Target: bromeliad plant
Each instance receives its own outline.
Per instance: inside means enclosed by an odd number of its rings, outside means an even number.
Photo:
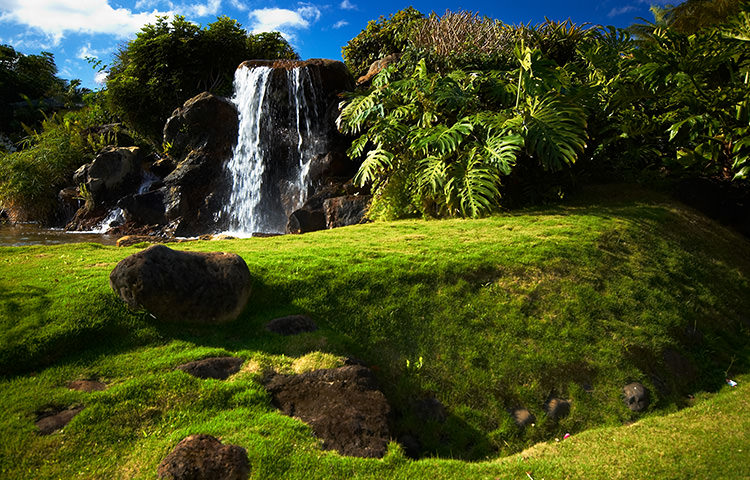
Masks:
[[[446,75],[430,72],[423,60],[418,62],[412,73],[403,75],[393,66],[378,74],[370,91],[353,95],[343,103],[338,123],[341,132],[359,135],[349,150],[350,158],[365,157],[354,181],[361,185],[371,184],[374,197],[370,216],[391,218],[410,215],[478,217],[500,206],[502,180],[512,173],[518,162],[535,162],[545,170],[556,170],[574,163],[584,148],[587,136],[585,112],[564,93],[567,83],[564,71],[540,52],[522,45],[514,49],[519,68],[509,71],[453,71]]]

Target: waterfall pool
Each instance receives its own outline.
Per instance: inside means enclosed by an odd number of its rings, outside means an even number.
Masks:
[[[31,223],[18,223],[14,224],[0,224],[0,246],[56,245],[57,244],[90,242],[97,243],[104,245],[115,245],[118,237],[100,233],[82,232],[69,232],[62,229],[53,229],[41,227],[39,224]]]

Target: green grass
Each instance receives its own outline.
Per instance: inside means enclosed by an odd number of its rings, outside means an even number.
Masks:
[[[689,210],[656,195],[628,190],[611,197],[616,186],[566,205],[474,220],[382,222],[296,236],[174,244],[173,248],[200,251],[226,250],[240,254],[250,266],[254,289],[250,305],[236,322],[220,327],[161,325],[142,312],[129,312],[108,288],[108,274],[120,259],[140,249],[85,245],[0,248],[0,405],[5,415],[0,420],[0,470],[4,478],[154,478],[158,462],[181,438],[193,433],[209,433],[247,448],[254,478],[524,478],[527,470],[536,478],[679,477],[689,471],[708,477],[744,477],[750,474],[740,450],[750,451],[747,383],[715,394],[726,378],[748,372],[750,327],[750,242]],[[395,441],[384,460],[353,459],[322,451],[306,425],[275,412],[260,382],[269,369],[289,372],[336,364],[341,356],[355,356],[372,366],[394,410],[393,438],[408,434],[420,440],[425,460],[409,460]],[[177,364],[223,353],[245,357],[245,368],[228,381],[199,380],[173,369]],[[86,408],[61,432],[44,438],[35,432],[34,419],[44,409],[82,404]],[[322,327],[316,332],[285,338],[263,330],[264,323],[277,316],[305,312]],[[620,398],[622,386],[632,381],[642,381],[652,392],[653,404],[645,414],[630,413]],[[423,421],[414,410],[415,401],[431,395],[439,399],[450,413],[444,422]],[[556,422],[545,417],[543,405],[552,395],[572,400],[571,416]],[[105,392],[87,393],[68,391],[66,381],[96,377],[111,385]],[[518,429],[507,411],[527,407],[538,419],[533,427]],[[553,441],[569,432],[574,436],[559,443]]]

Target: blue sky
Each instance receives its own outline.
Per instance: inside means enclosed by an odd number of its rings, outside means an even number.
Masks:
[[[111,61],[113,52],[136,34],[144,24],[153,22],[156,16],[179,14],[196,23],[203,25],[213,22],[217,16],[226,15],[237,20],[251,33],[278,30],[287,38],[303,58],[326,58],[341,59],[341,47],[365,27],[368,20],[386,16],[410,5],[424,13],[467,10],[498,19],[510,24],[543,22],[545,16],[556,21],[570,18],[577,23],[585,22],[622,27],[630,25],[638,17],[653,19],[648,9],[652,3],[663,4],[669,0],[584,1],[576,0],[565,2],[546,0],[498,1],[482,0],[444,0],[404,2],[393,0],[315,0],[309,1],[271,0],[267,1],[247,0],[0,0],[0,44],[8,44],[26,54],[36,54],[43,50],[53,52],[62,78],[80,78],[85,86],[94,89],[101,87],[102,75],[95,72],[85,58],[94,57],[106,64]]]

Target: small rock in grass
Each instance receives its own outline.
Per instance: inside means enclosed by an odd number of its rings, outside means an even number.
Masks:
[[[627,385],[623,388],[624,398],[625,403],[631,411],[640,412],[646,410],[650,402],[650,393],[648,389],[640,383],[635,382]]]
[[[532,424],[536,422],[535,416],[525,408],[520,408],[512,411],[511,415],[513,419],[517,426],[523,428]]]
[[[570,412],[570,403],[568,400],[556,398],[552,398],[545,406],[547,415],[550,418],[554,420],[560,419],[568,416]]]
[[[37,420],[36,425],[41,435],[48,435],[66,426],[84,407],[72,407],[65,410],[44,416]]]
[[[93,380],[76,380],[68,383],[67,386],[70,390],[84,391],[85,392],[102,391],[106,389],[107,385],[99,381]]]
[[[274,319],[267,323],[265,328],[269,331],[275,333],[288,336],[317,330],[317,326],[311,318],[305,315],[292,315]]]
[[[160,479],[179,480],[246,480],[251,472],[246,450],[240,446],[232,445],[224,445],[213,436],[201,434],[185,437],[162,461],[158,467],[157,474]]]
[[[215,379],[224,380],[233,374],[238,372],[243,362],[243,358],[231,357],[214,357],[190,362],[180,365],[176,368],[198,378],[205,379]]]

